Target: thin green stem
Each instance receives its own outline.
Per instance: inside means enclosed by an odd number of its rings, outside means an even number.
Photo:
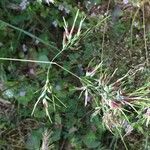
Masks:
[[[34,35],[20,28],[10,24],[2,20],[0,20],[0,23],[4,24],[4,25],[14,29],[23,33],[27,35],[32,38],[37,40],[45,45],[46,45],[55,50],[59,51],[60,50],[56,48],[56,47],[49,43]],[[51,51],[54,53],[54,52],[52,49]]]
[[[145,17],[145,9],[143,4],[143,27],[144,39],[145,53],[146,57],[145,55],[146,59],[146,63],[148,67],[149,64],[148,55],[147,43],[146,30]]]

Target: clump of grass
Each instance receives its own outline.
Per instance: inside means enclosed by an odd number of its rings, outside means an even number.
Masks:
[[[75,16],[71,30],[68,26],[67,20],[63,17],[64,25],[64,34],[62,44],[62,49],[60,50],[52,44],[41,39],[37,37],[32,34],[12,25],[1,20],[0,21],[2,25],[10,27],[35,39],[51,48],[52,52],[57,51],[57,54],[49,61],[26,60],[22,59],[8,58],[0,58],[1,60],[18,61],[22,62],[43,63],[49,65],[47,72],[46,79],[45,83],[42,89],[39,97],[33,107],[32,115],[34,115],[36,109],[39,103],[41,103],[45,111],[45,113],[51,123],[54,121],[51,118],[51,107],[52,109],[52,113],[56,111],[58,107],[69,107],[58,97],[52,84],[50,78],[51,71],[54,65],[60,68],[76,78],[81,82],[81,87],[75,89],[82,91],[79,97],[82,99],[81,96],[84,95],[84,107],[90,105],[94,110],[91,116],[91,120],[95,117],[100,117],[107,130],[108,130],[116,137],[120,136],[127,150],[128,149],[125,142],[125,138],[138,128],[143,128],[142,131],[143,131],[145,127],[148,128],[150,123],[150,106],[149,102],[150,98],[149,96],[150,92],[149,89],[150,85],[149,78],[145,84],[141,84],[135,88],[129,84],[133,84],[128,81],[129,78],[135,78],[136,74],[143,71],[145,69],[137,68],[129,70],[126,74],[120,77],[120,78],[116,75],[119,69],[116,68],[111,74],[108,67],[106,67],[104,62],[102,62],[96,65],[91,61],[84,75],[80,77],[56,62],[63,52],[68,50],[75,46],[80,40],[82,36],[86,35],[95,28],[99,28],[99,24],[89,29],[83,33],[81,31],[85,17],[80,20],[78,28],[74,35],[75,25],[79,16],[79,9]],[[102,51],[100,55],[101,61],[104,61],[104,52],[105,54],[104,48],[111,50],[107,46],[106,29],[104,29],[102,40]],[[43,141],[41,149],[49,149],[49,142],[51,134],[46,130],[43,136]],[[146,61],[148,65],[148,56],[146,31],[144,27],[144,36],[146,56]],[[100,23],[110,17],[110,15],[100,22]],[[95,35],[91,35],[92,40],[94,39]],[[143,26],[145,25],[144,18],[143,20]],[[99,40],[95,42],[99,43]],[[94,32],[90,33],[94,34]],[[97,39],[100,37],[96,37]]]
[[[78,88],[77,89],[77,90],[81,90],[81,94],[80,96],[84,94],[85,107],[86,105],[87,107],[88,103],[91,103],[95,110],[92,115],[92,118],[98,115],[102,117],[103,122],[107,129],[114,134],[119,133],[124,144],[127,150],[127,147],[122,138],[128,135],[134,130],[135,119],[136,117],[136,124],[140,124],[141,120],[143,120],[143,127],[146,126],[148,127],[150,123],[149,121],[150,117],[149,111],[150,105],[149,101],[150,101],[149,93],[150,93],[149,89],[150,85],[150,83],[147,83],[136,89],[129,89],[127,85],[128,85],[128,78],[134,76],[138,72],[142,72],[141,68],[137,68],[132,70],[130,70],[122,77],[114,81],[116,72],[118,72],[116,68],[112,74],[108,74],[106,69],[102,70],[102,63],[100,63],[94,67],[88,71],[87,71],[85,75],[81,81],[82,87]]]

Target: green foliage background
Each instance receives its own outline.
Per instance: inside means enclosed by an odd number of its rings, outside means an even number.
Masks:
[[[62,67],[56,65],[52,65],[47,76],[49,64],[29,62],[10,61],[0,60],[0,98],[2,102],[0,101],[0,136],[0,149],[30,149],[37,150],[41,148],[41,144],[43,140],[43,134],[46,130],[50,130],[49,145],[49,149],[58,149],[93,150],[121,149],[143,149],[147,150],[150,148],[149,137],[149,120],[150,115],[145,117],[146,111],[150,110],[150,94],[149,90],[150,86],[150,70],[146,60],[149,59],[149,32],[146,32],[146,40],[143,32],[143,28],[140,13],[136,16],[134,21],[139,25],[134,27],[132,22],[136,11],[133,11],[131,16],[126,12],[119,12],[117,16],[117,21],[113,22],[112,17],[115,10],[115,6],[119,1],[112,1],[110,13],[107,18],[104,13],[92,18],[89,13],[89,9],[96,3],[108,6],[108,1],[95,0],[88,4],[87,0],[81,1],[71,0],[61,1],[57,0],[53,3],[48,4],[43,1],[40,3],[35,0],[31,0],[25,9],[21,10],[20,6],[21,0],[6,0],[0,2],[0,58],[13,58],[25,60],[50,61],[62,50],[63,44],[64,25],[63,16],[68,24],[68,28],[70,31],[78,8],[80,11],[75,26],[73,36],[76,34],[82,18],[86,17],[83,23],[81,33],[74,43],[69,45],[54,61]],[[131,104],[138,112],[138,113],[128,105],[122,106],[125,111],[125,115],[123,115],[115,109],[114,110],[105,104],[101,103],[102,95],[106,95],[109,100],[114,98],[113,88],[112,84],[105,84],[105,81],[112,79],[111,83],[120,80],[129,70],[129,73],[125,80],[121,80],[120,87],[129,96],[141,97],[136,102]],[[116,130],[112,123],[109,127],[108,122],[104,122],[104,116],[108,113],[112,113],[117,114],[111,117],[111,120],[118,116],[121,120],[128,120],[133,129],[129,135],[123,137],[126,133],[124,128],[120,125]],[[40,95],[47,79],[48,79],[47,87],[51,90],[45,94],[52,100],[54,95],[55,102],[47,100],[48,108],[44,106],[41,100],[38,104],[32,116],[31,116],[34,106]],[[85,107],[85,102],[84,91],[80,97],[80,91],[76,89],[82,87],[88,87],[91,95],[88,98],[92,97]],[[102,63],[94,74],[94,77],[87,76],[88,69],[92,71],[94,67]],[[95,88],[100,77],[101,85],[105,92],[97,92]],[[52,122],[51,123],[46,112],[47,108]],[[116,68],[119,68],[112,78],[111,77]],[[70,72],[78,76],[79,78],[74,77]],[[10,103],[3,104],[3,100]],[[146,49],[148,52],[148,57],[146,54]]]

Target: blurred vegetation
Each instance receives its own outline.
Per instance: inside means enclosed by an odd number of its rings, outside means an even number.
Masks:
[[[0,3],[0,149],[5,150],[78,150],[117,150],[121,149],[138,150],[146,150],[150,149],[150,74],[150,4],[149,0],[43,0],[1,0]]]

